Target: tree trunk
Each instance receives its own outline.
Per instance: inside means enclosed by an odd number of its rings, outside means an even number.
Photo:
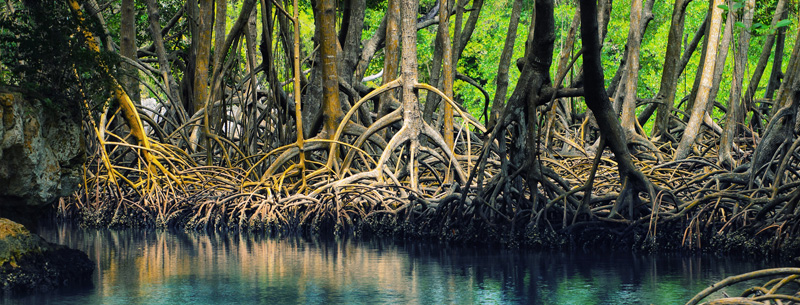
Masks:
[[[702,76],[704,69],[704,65],[707,61],[706,60],[708,45],[710,25],[710,22],[714,6],[713,7],[713,2],[708,2],[708,7],[706,15],[706,19],[708,23],[704,29],[703,46],[701,50],[701,54],[697,70],[695,72],[695,76],[692,88],[685,108],[685,112],[683,120],[688,122],[690,116],[696,100],[697,94],[700,89],[700,85],[702,80]]]
[[[778,31],[775,43],[775,50],[773,58],[773,62],[769,80],[765,91],[764,98],[772,100],[775,92],[780,86],[782,75],[782,64],[786,35],[785,36],[786,27],[780,27]],[[784,16],[786,16],[786,11],[784,11]]]
[[[627,59],[626,77],[624,99],[622,105],[621,123],[624,130],[630,134],[636,134],[636,103],[638,83],[639,61],[641,37],[642,0],[632,0],[630,14],[630,24],[628,36],[627,47],[628,56]]]
[[[677,149],[674,159],[677,160],[685,159],[689,154],[699,133],[701,125],[705,114],[712,83],[715,64],[713,55],[717,53],[717,49],[722,18],[722,9],[718,7],[722,1],[720,0],[714,0],[712,4],[712,10],[708,35],[707,34],[708,42],[706,46],[706,57],[704,61],[700,87],[696,98],[693,107],[689,121]]]
[[[744,8],[744,13],[743,20],[744,28],[739,28],[739,38],[737,41],[737,49],[734,55],[734,69],[732,79],[728,110],[726,114],[726,122],[724,131],[720,140],[720,148],[718,160],[721,165],[731,168],[736,167],[736,162],[731,153],[731,148],[734,144],[733,140],[735,136],[738,125],[744,122],[740,121],[741,105],[741,95],[745,64],[748,57],[748,51],[750,39],[750,32],[746,30],[751,27],[755,8],[755,0],[748,0]]]
[[[156,52],[162,79],[167,89],[167,95],[178,105],[182,105],[180,98],[180,88],[172,76],[167,56],[161,31],[159,11],[154,0],[146,0],[151,35]],[[176,108],[179,113],[185,113],[183,112]],[[186,119],[185,114],[181,119]]]
[[[385,20],[386,20],[385,27],[385,44],[384,73],[382,83],[384,85],[398,77],[398,66],[400,59],[399,40],[400,0],[389,0]],[[396,100],[395,90],[392,90],[381,96],[376,111],[378,120],[388,113],[389,105],[392,101]]]
[[[317,5],[316,24],[320,32],[320,50],[323,96],[322,103],[324,126],[324,131],[328,137],[333,137],[343,115],[339,98],[339,76],[337,68],[338,63],[336,25],[336,5],[335,0],[318,0]]]
[[[498,70],[496,78],[497,82],[495,94],[492,103],[491,114],[488,119],[487,130],[492,130],[496,122],[503,110],[505,103],[509,81],[509,75],[508,75],[511,58],[513,54],[513,49],[516,38],[516,34],[521,14],[522,0],[515,0],[513,4],[512,11],[509,21],[507,34],[502,53],[500,57]]]
[[[135,17],[136,13],[134,5],[134,0],[123,0],[121,5],[120,28],[120,55],[129,58],[133,60],[137,59],[137,50],[135,38],[136,38],[135,31]],[[134,103],[139,104],[140,100],[138,73],[138,69],[130,64],[122,62],[123,74],[120,80],[127,93]]]
[[[744,98],[744,102],[748,110],[753,108],[752,102],[765,69],[768,62],[773,45],[775,41],[775,33],[767,35],[758,61],[753,71],[753,74],[749,82]],[[786,0],[778,0],[775,11],[772,18],[770,27],[774,28],[780,20],[783,15],[786,8]]]
[[[220,70],[221,66],[223,63],[223,59],[227,50],[224,50],[225,36],[227,16],[227,0],[216,0],[215,3],[214,33],[213,32],[214,40],[214,44],[213,71]],[[225,93],[221,91],[215,92],[214,100],[218,100],[222,98]]]
[[[461,0],[456,3],[456,15],[454,29],[451,60],[451,67],[458,67],[458,62],[464,50],[472,35],[477,24],[478,20],[484,1],[482,0],[473,0],[472,6],[469,10],[469,16],[462,29],[463,19],[463,15],[465,11],[465,7],[467,0]],[[432,95],[427,99],[423,115],[426,120],[430,121],[440,101],[440,97],[436,95]],[[434,57],[434,69],[438,69],[436,58],[436,54]],[[439,82],[439,77],[432,77],[431,82]],[[455,79],[455,71],[458,70],[454,68],[451,76],[448,77]],[[438,76],[438,71],[432,74],[432,76]]]
[[[353,79],[354,74],[360,53],[361,35],[363,30],[366,5],[366,0],[351,0],[346,1],[349,5],[349,9],[345,7],[342,26],[339,34],[342,47],[342,52],[340,64],[338,66],[340,76],[348,83],[360,82],[362,79]]]
[[[197,36],[192,37],[197,43],[193,91],[194,95],[193,102],[195,112],[203,109],[208,98],[209,88],[209,62],[212,39],[213,12],[213,0],[199,0],[199,12],[197,20]]]
[[[775,107],[779,109],[785,107],[787,107],[794,102],[794,90],[797,85],[794,81],[800,77],[798,74],[800,74],[800,38],[795,43],[791,56],[786,68],[785,77],[781,85],[776,97],[773,102]],[[798,27],[798,37],[800,37],[800,27]]]
[[[726,61],[728,57],[729,49],[733,36],[733,32],[735,15],[733,14],[732,10],[728,10],[728,15],[725,23],[722,37],[719,43],[718,51],[716,57],[711,89],[708,98],[709,101],[707,105],[706,113],[710,115],[712,113],[717,96],[719,92],[719,85],[722,79],[722,75],[724,71]]]
[[[797,128],[797,117],[800,95],[800,76],[800,40],[797,40],[794,46],[791,57],[786,70],[786,77],[778,92],[778,96],[775,100],[776,114],[772,116],[766,129],[763,137],[757,146],[749,169],[751,186],[756,175],[764,166],[770,162],[778,149],[786,142],[793,141]],[[798,28],[798,34],[800,34],[800,28]]]
[[[485,0],[473,0],[472,5],[469,11],[469,16],[467,21],[463,28],[458,35],[454,34],[454,38],[455,42],[453,46],[453,66],[457,68],[457,62],[460,58],[467,44],[470,40],[476,26],[478,22],[478,18],[482,9]],[[456,27],[461,26],[458,23]],[[457,18],[457,24],[459,21]]]
[[[417,69],[418,65],[417,60],[416,17],[418,9],[418,4],[417,0],[401,0],[400,9],[401,23],[400,30],[402,47],[401,48],[401,61],[400,72],[402,80],[402,101],[404,125],[402,129],[407,129],[410,144],[409,153],[410,159],[408,163],[408,170],[410,174],[410,184],[412,189],[417,190],[419,183],[416,157],[419,147],[419,135],[421,134],[424,122],[422,118],[418,100],[414,87],[417,83]]]
[[[610,103],[604,87],[604,76],[600,54],[601,45],[599,39],[598,29],[596,0],[580,0],[581,13],[581,33],[584,49],[585,98],[587,107],[594,113],[601,131],[601,136],[605,138],[608,146],[614,154],[617,161],[620,178],[623,188],[615,205],[611,216],[623,206],[628,205],[631,210],[640,203],[638,194],[648,189],[649,183],[644,176],[633,164],[624,132]]]
[[[659,91],[656,95],[656,100],[662,103],[658,107],[656,119],[651,136],[655,137],[669,133],[669,125],[677,88],[678,80],[680,73],[679,69],[681,45],[684,31],[685,17],[686,9],[688,5],[688,1],[684,0],[676,0],[673,10],[665,57]]]
[[[622,81],[627,81],[628,62],[631,57],[630,53],[632,40],[638,41],[639,48],[649,22],[653,19],[652,8],[654,4],[654,0],[647,0],[647,1],[642,8],[642,2],[635,5],[640,7],[638,8],[639,14],[631,14],[639,17],[636,28],[629,26],[629,33],[636,33],[635,37],[628,36],[628,40],[623,53],[623,59],[621,60],[618,68],[608,87],[607,92],[615,92],[611,95],[614,99],[614,108],[621,112],[627,84],[623,84],[623,86],[619,86]],[[638,56],[637,58],[637,65],[638,63]]]
[[[449,24],[448,20],[449,14],[450,0],[440,0],[440,6],[439,14],[440,20],[438,29],[440,36],[443,56],[442,65],[443,82],[442,89],[446,96],[451,99],[453,98],[453,85],[454,79],[453,58],[453,51],[451,47],[449,32]],[[452,105],[448,103],[444,103],[443,112],[443,137],[448,149],[455,153],[454,149],[453,118],[453,110]],[[451,183],[453,177],[449,170],[446,176],[445,183]]]

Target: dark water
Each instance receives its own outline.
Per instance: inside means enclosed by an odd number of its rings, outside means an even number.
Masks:
[[[96,263],[93,287],[65,290],[21,298],[5,296],[2,300],[9,304],[365,304],[655,304],[681,304],[708,285],[728,276],[771,266],[756,258],[745,261],[704,256],[651,256],[627,254],[547,253],[451,247],[387,241],[317,241],[294,238],[277,239],[251,235],[225,235],[129,230],[117,231],[60,226],[39,229],[39,233],[49,240],[85,251]]]

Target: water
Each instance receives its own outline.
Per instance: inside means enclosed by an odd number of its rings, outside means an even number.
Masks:
[[[7,304],[510,304],[681,304],[709,285],[727,276],[774,266],[757,259],[745,261],[704,256],[652,256],[628,254],[557,253],[458,247],[391,241],[324,241],[293,238],[279,239],[243,234],[207,234],[137,230],[107,230],[81,229],[71,225],[39,229],[39,234],[49,240],[85,251],[96,264],[93,287],[70,289],[24,297],[2,297]]]

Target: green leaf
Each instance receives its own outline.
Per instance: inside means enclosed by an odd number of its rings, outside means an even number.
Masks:
[[[733,9],[734,11],[738,11],[740,9],[744,7],[744,5],[745,4],[741,3],[738,2],[733,5]]]
[[[742,22],[738,21],[735,23],[735,27],[740,28],[746,28],[746,27]]]
[[[723,4],[719,5],[718,6],[718,7],[726,11],[730,10],[729,9],[729,7],[727,5]]]
[[[785,19],[778,22],[775,27],[776,29],[778,28],[785,27],[792,24],[792,20],[788,19]]]

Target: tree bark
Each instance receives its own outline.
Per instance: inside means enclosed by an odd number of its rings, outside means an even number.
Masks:
[[[797,40],[794,46],[791,57],[786,70],[786,77],[778,92],[778,96],[774,102],[776,103],[774,107],[778,108],[775,115],[772,116],[761,140],[756,147],[749,170],[750,175],[749,179],[751,187],[757,173],[761,170],[764,165],[768,164],[782,144],[793,140],[798,128],[797,123],[797,118],[798,107],[800,103],[800,77],[797,76],[800,74],[800,40]],[[800,34],[800,28],[798,28],[798,34]]]
[[[366,0],[349,0],[349,10],[345,10],[346,14],[342,18],[344,21],[346,17],[347,22],[343,22],[340,33],[342,48],[341,63],[338,67],[340,76],[348,83],[359,82],[362,80],[352,78],[359,58],[360,52],[361,34],[363,30],[364,20],[366,5]]]
[[[382,83],[384,85],[398,77],[399,64],[400,58],[399,40],[400,0],[389,0],[385,19],[385,44],[384,73]],[[396,100],[395,90],[391,90],[380,97],[378,106],[376,108],[377,116],[376,120],[381,118],[388,113],[389,105],[392,101]]]
[[[195,68],[193,90],[194,95],[193,102],[195,112],[203,109],[209,96],[209,62],[212,39],[213,12],[213,0],[199,0],[199,9],[197,17],[197,35],[191,38],[197,41]]]
[[[120,29],[120,55],[135,60],[137,59],[136,34],[135,17],[136,13],[134,4],[134,0],[123,0],[121,4]],[[123,74],[120,80],[127,93],[134,103],[139,104],[140,100],[138,73],[138,69],[130,64],[122,62]]]
[[[782,64],[786,37],[785,33],[786,31],[786,27],[782,27],[778,29],[775,44],[775,48],[772,67],[769,80],[765,91],[764,98],[772,100],[775,92],[780,86],[782,75]],[[784,16],[787,16],[786,11],[784,11]]]
[[[624,187],[616,203],[611,216],[624,205],[628,205],[632,210],[640,201],[638,197],[639,193],[647,190],[649,183],[644,176],[633,164],[624,132],[610,103],[604,87],[604,78],[600,52],[601,45],[599,39],[598,29],[596,0],[580,0],[581,13],[581,33],[584,49],[584,57],[585,95],[586,105],[594,114],[601,131],[601,136],[605,138],[608,146],[614,154],[617,161],[621,183]]]
[[[416,30],[416,17],[418,9],[418,4],[417,0],[402,0],[400,4],[400,9],[401,23],[400,30],[402,47],[401,48],[401,61],[400,72],[402,80],[402,98],[403,116],[404,122],[403,129],[407,129],[410,144],[409,153],[410,159],[408,163],[408,170],[410,174],[410,179],[411,189],[417,190],[419,183],[416,157],[419,147],[419,136],[422,131],[424,122],[422,118],[416,91],[414,87],[417,83],[417,69],[418,65],[417,61]]]
[[[739,28],[739,38],[736,45],[737,49],[734,55],[734,68],[729,99],[729,104],[726,116],[726,124],[720,142],[718,162],[725,167],[732,168],[736,166],[736,162],[731,153],[731,149],[734,144],[733,140],[737,129],[737,125],[744,123],[740,121],[742,85],[746,61],[748,57],[748,51],[750,39],[750,33],[747,29],[751,27],[755,8],[755,0],[749,0],[745,3],[743,20],[744,28]]]
[[[772,48],[775,41],[775,34],[769,34],[766,38],[758,61],[754,69],[744,96],[744,102],[748,109],[752,109],[753,105],[752,104],[753,98],[760,82],[769,59]],[[772,18],[770,27],[774,28],[780,20],[783,15],[786,8],[786,0],[778,0],[775,11]],[[776,110],[779,107],[775,107]]]
[[[164,46],[164,42],[161,31],[159,11],[154,0],[146,0],[147,9],[149,21],[149,27],[159,66],[160,75],[165,85],[167,95],[175,105],[181,105],[181,107],[174,107],[174,109],[179,116],[181,122],[185,121],[188,117],[181,101],[180,88],[171,73],[166,51]]]
[[[473,0],[471,9],[469,11],[469,16],[466,23],[461,31],[459,35],[454,34],[454,38],[455,42],[453,46],[453,66],[457,68],[457,62],[460,58],[467,44],[470,40],[476,26],[478,22],[478,18],[482,9],[485,0]],[[455,26],[460,27],[460,23]],[[456,23],[460,22],[457,18]]]
[[[695,77],[685,109],[685,114],[683,120],[688,122],[690,116],[696,100],[697,94],[700,88],[704,66],[706,62],[706,54],[708,43],[710,26],[710,22],[714,6],[713,7],[713,2],[709,1],[706,15],[706,19],[708,22],[704,29],[703,42],[703,46],[701,49],[701,54],[697,70],[695,72]],[[689,58],[687,58],[687,64],[688,62]]]
[[[714,71],[711,89],[709,93],[708,100],[709,100],[706,111],[707,114],[711,114],[713,110],[719,90],[719,85],[722,79],[722,76],[728,56],[730,46],[733,36],[734,21],[735,17],[732,10],[728,10],[728,15],[723,30],[724,31],[721,39],[719,43],[718,51],[716,55]]]
[[[442,87],[443,91],[448,98],[452,99],[454,95],[453,93],[454,71],[452,62],[453,52],[451,45],[449,33],[449,24],[448,20],[449,14],[450,0],[440,0],[440,6],[439,15],[440,19],[438,31],[440,35],[443,56],[442,65],[443,83]],[[448,149],[455,153],[454,148],[453,119],[453,108],[449,103],[445,103],[443,109],[443,137]],[[448,170],[445,181],[447,183],[451,183],[453,178]]]
[[[680,73],[679,69],[681,47],[684,30],[685,18],[686,9],[689,1],[683,0],[677,0],[674,5],[668,37],[667,46],[660,85],[659,91],[656,95],[656,99],[662,103],[658,106],[656,119],[651,136],[655,137],[669,133],[669,123],[674,103],[678,80]]]
[[[320,50],[323,96],[322,103],[324,126],[324,131],[328,137],[333,137],[343,115],[339,98],[339,76],[337,68],[338,58],[337,50],[336,19],[336,5],[335,0],[317,0],[317,7],[316,22],[320,32]]]
[[[521,14],[522,0],[515,0],[513,4],[512,11],[509,21],[507,34],[502,53],[500,57],[497,75],[496,78],[497,82],[495,94],[492,103],[491,114],[488,119],[487,130],[492,130],[504,108],[509,81],[509,68],[513,51],[514,44],[516,40],[516,34]]]
[[[674,158],[676,160],[685,159],[689,154],[699,133],[701,125],[705,114],[712,83],[715,64],[713,55],[717,53],[717,49],[720,31],[722,15],[722,9],[718,7],[722,1],[720,0],[714,0],[712,4],[712,10],[708,35],[708,42],[706,46],[706,57],[704,61],[700,86],[691,114],[689,121],[677,149]]]
[[[641,37],[642,0],[632,0],[630,14],[630,26],[628,35],[627,48],[628,55],[627,59],[626,76],[624,99],[622,105],[621,123],[624,130],[630,134],[635,134],[636,118],[636,103],[638,83],[639,61]]]
[[[224,50],[225,36],[227,16],[227,0],[215,0],[215,6],[214,31],[213,35],[214,43],[213,71],[217,71],[223,63],[223,59],[227,50]],[[222,99],[223,92],[215,92],[214,100]]]

